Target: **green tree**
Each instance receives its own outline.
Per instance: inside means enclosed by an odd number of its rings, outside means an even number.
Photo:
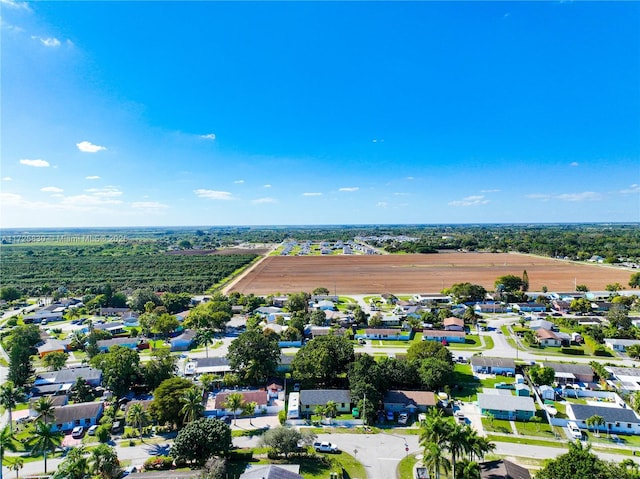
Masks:
[[[180,460],[194,462],[198,465],[203,465],[208,459],[217,454],[222,455],[227,453],[231,444],[231,430],[228,425],[218,419],[210,418],[201,418],[187,424],[178,434],[171,448],[170,454],[176,461]]]
[[[325,311],[319,310],[315,310],[311,312],[310,317],[310,323],[317,326],[323,326],[327,323],[326,315]]]
[[[464,283],[455,283],[449,288],[443,290],[442,293],[447,295],[451,295],[456,303],[469,303],[482,302],[486,296],[486,290],[483,286],[466,282]]]
[[[16,387],[21,388],[26,386],[31,379],[34,373],[31,356],[36,353],[35,345],[40,342],[40,331],[37,325],[25,325],[13,327],[9,342],[5,343],[9,345],[9,368],[8,379],[13,382]]]
[[[585,298],[578,298],[571,301],[570,306],[570,310],[583,313],[587,313],[591,312],[592,308],[591,302]]]
[[[162,301],[167,310],[168,314],[176,314],[186,310],[190,303],[191,299],[191,295],[187,293],[176,293],[166,292],[162,297]]]
[[[16,473],[16,479],[19,479],[19,470],[23,468],[24,466],[24,460],[23,458],[18,456],[13,456],[15,457],[11,457],[8,465],[9,469],[15,471]],[[2,475],[0,472],[0,479],[2,479]]]
[[[101,444],[92,449],[90,455],[92,473],[102,479],[116,479],[120,477],[122,473],[122,471],[115,448],[109,446],[105,444]]]
[[[91,359],[90,363],[92,367],[102,370],[103,376],[103,384],[119,398],[124,396],[130,390],[132,385],[136,384],[139,380],[141,376],[141,370],[138,352],[128,348],[117,345],[110,348],[109,352],[100,354]]]
[[[527,271],[526,272],[526,268],[523,272],[522,279],[522,284],[521,289],[523,292],[527,292],[529,288],[529,279]]]
[[[324,287],[318,287],[314,289],[312,293],[315,296],[328,296],[330,293],[329,289],[328,289]]]
[[[70,345],[69,345],[72,350],[80,350],[84,351],[86,347],[87,335],[79,330],[75,330],[69,335]]]
[[[22,395],[19,389],[17,389],[11,381],[8,381],[1,385],[0,386],[0,404],[8,411],[9,425],[11,432],[13,431],[12,426],[12,412],[15,408]]]
[[[175,376],[177,369],[177,364],[178,356],[172,355],[169,348],[155,348],[151,354],[151,360],[144,363],[142,370],[145,384],[151,389],[155,389],[157,387],[165,380]]]
[[[419,376],[423,386],[427,390],[438,390],[450,383],[453,373],[453,365],[437,358],[428,358],[420,361],[420,365],[418,369]]]
[[[69,356],[67,353],[59,351],[55,351],[47,354],[42,358],[42,361],[45,367],[46,367],[53,371],[57,371],[64,368],[67,360]]]
[[[407,360],[420,360],[430,358],[439,359],[453,365],[453,361],[451,353],[446,346],[439,342],[435,341],[419,341],[417,342],[413,342],[407,351]]]
[[[337,416],[338,408],[337,403],[333,401],[328,401],[325,406],[324,410],[324,414],[328,417],[330,418],[334,418]]]
[[[0,431],[0,479],[2,479],[2,464],[4,464],[4,457],[5,451],[9,451],[16,452],[18,444],[13,435],[13,433],[9,425],[5,425]]]
[[[634,344],[632,345],[627,347],[626,350],[628,356],[634,359],[640,359],[640,344]]]
[[[180,400],[182,407],[180,411],[184,416],[184,422],[191,422],[202,416],[204,412],[203,397],[203,392],[198,388],[194,387],[185,391]]]
[[[53,401],[51,397],[45,397],[41,397],[34,403],[33,408],[37,415],[36,419],[42,421],[46,424],[55,417],[55,406],[53,405]]]
[[[503,286],[505,292],[513,292],[521,290],[523,286],[523,279],[515,275],[504,275],[496,279],[494,286],[497,290],[499,285]]]
[[[374,328],[380,328],[383,324],[382,318],[382,314],[380,312],[376,312],[376,313],[370,316],[368,320],[368,323],[369,327]]]
[[[536,473],[536,479],[571,479],[580,478],[603,479],[619,479],[628,478],[629,476],[617,466],[599,459],[596,455],[592,453],[590,445],[584,446],[581,441],[576,441],[569,444],[569,451],[553,460],[548,460],[544,467]]]
[[[40,421],[36,421],[32,434],[31,445],[34,452],[43,454],[44,462],[44,472],[46,475],[47,469],[47,452],[53,450],[60,445],[64,436],[62,432],[53,430],[53,426]]]
[[[315,338],[308,342],[306,346],[298,351],[292,363],[292,373],[293,377],[327,386],[335,385],[338,376],[347,372],[347,368],[355,359],[353,344],[343,336],[326,335]]]
[[[575,286],[575,288],[577,292],[588,292],[589,290],[588,286],[584,284],[580,284]]]
[[[592,415],[585,420],[585,424],[586,424],[588,428],[594,427],[594,432],[598,430],[600,426],[604,426],[606,423],[605,419],[602,416],[598,415]],[[598,435],[597,431],[595,435]]]
[[[631,329],[632,325],[631,319],[629,317],[629,311],[627,307],[622,304],[612,304],[612,305],[607,313],[607,318],[612,328],[627,330]]]
[[[205,346],[206,354],[207,359],[208,357],[208,347],[215,341],[215,337],[216,333],[213,329],[201,329],[197,331],[196,338],[197,343],[201,345]]]
[[[140,402],[134,402],[129,408],[127,412],[126,417],[127,422],[138,429],[140,439],[142,440],[144,426],[149,422],[149,416],[142,403]]]
[[[163,381],[154,391],[154,398],[150,406],[150,413],[158,419],[161,424],[169,423],[179,427],[183,424],[184,413],[181,413],[182,405],[180,399],[188,389],[193,388],[193,383],[186,379],[175,377]]]
[[[243,409],[244,403],[244,398],[242,394],[238,392],[236,392],[228,395],[226,402],[224,404],[225,409],[232,411],[234,419],[234,424],[236,423],[237,413],[238,411]]]
[[[129,301],[129,305],[133,310],[141,313],[145,311],[145,307],[146,303],[151,302],[155,306],[162,306],[162,301],[153,291],[145,289],[138,289],[133,292]]]
[[[636,288],[640,287],[640,272],[636,273],[633,273],[630,278],[629,283],[628,283],[630,287],[635,289]]]
[[[85,402],[89,402],[93,401],[95,397],[93,387],[89,385],[85,379],[79,376],[70,391],[72,400],[77,403]]]
[[[266,431],[260,440],[261,447],[269,447],[273,453],[279,455],[283,455],[285,459],[288,459],[289,455],[298,451],[300,445],[304,445],[308,446],[312,445],[316,437],[313,433],[307,432],[302,432],[296,429],[281,426],[276,428]]]
[[[90,470],[89,465],[89,461],[87,456],[87,452],[84,446],[79,446],[71,449],[67,454],[63,462],[58,467],[55,473],[53,474],[52,479],[85,479]]]
[[[535,365],[530,367],[528,371],[530,377],[534,384],[539,385],[550,385],[554,382],[555,378],[555,370],[550,367],[542,367]]]
[[[288,295],[288,299],[285,306],[289,312],[293,312],[300,311],[307,313],[309,308],[309,304],[310,296],[308,293],[301,292],[299,293],[292,293]]]
[[[257,330],[248,330],[237,337],[229,346],[227,356],[231,369],[240,376],[245,383],[252,384],[263,384],[270,377],[274,375],[280,359],[280,349],[278,345],[278,339],[276,335],[266,335]]]
[[[168,313],[163,313],[157,317],[152,331],[161,334],[162,337],[166,338],[180,326],[178,319],[174,316]]]
[[[20,299],[22,295],[20,291],[16,287],[12,286],[8,286],[0,288],[0,299],[5,301],[10,302]]]

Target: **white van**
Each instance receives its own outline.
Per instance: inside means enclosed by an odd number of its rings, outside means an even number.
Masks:
[[[582,432],[576,423],[572,421],[568,421],[567,427],[572,438],[577,439],[581,439],[582,437]]]

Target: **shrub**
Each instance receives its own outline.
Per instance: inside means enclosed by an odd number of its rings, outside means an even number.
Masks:
[[[99,442],[103,443],[107,443],[110,439],[110,436],[109,427],[105,425],[100,425],[96,430],[96,436]]]
[[[610,357],[613,355],[612,354],[606,347],[602,345],[598,345],[594,350],[593,355],[598,356]]]
[[[173,465],[173,458],[166,456],[157,456],[148,458],[145,462],[143,466],[145,470],[169,470]]]
[[[574,355],[583,355],[585,354],[584,349],[580,348],[566,347],[561,348],[561,350],[562,354]]]
[[[286,420],[287,413],[286,410],[283,409],[278,412],[278,419],[280,424],[283,425],[285,424]]]

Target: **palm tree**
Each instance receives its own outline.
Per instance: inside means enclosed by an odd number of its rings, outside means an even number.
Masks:
[[[240,393],[231,393],[227,398],[227,400],[224,405],[225,408],[233,411],[234,420],[234,424],[236,424],[237,411],[241,409],[243,405],[244,401],[244,396]]]
[[[439,479],[442,470],[446,475],[450,469],[450,464],[448,460],[442,456],[440,447],[436,443],[430,442],[424,446],[423,461],[429,472],[431,477],[435,479]]]
[[[92,472],[97,475],[102,479],[113,479],[119,477],[121,473],[119,462],[115,449],[105,444],[101,444],[91,451]]]
[[[197,342],[200,344],[205,346],[206,354],[207,359],[208,357],[208,345],[213,343],[215,338],[215,332],[211,329],[200,329],[197,333]]]
[[[9,425],[5,425],[0,431],[0,479],[2,479],[2,466],[4,458],[4,454],[5,450],[15,452],[17,448],[17,444]]]
[[[245,402],[243,408],[242,414],[244,415],[251,416],[255,413],[255,411],[258,405],[257,402],[253,401],[255,402]],[[253,426],[252,422],[251,417],[249,419],[249,424]]]
[[[34,403],[33,408],[37,415],[37,420],[42,420],[45,424],[49,422],[47,421],[54,418],[54,412],[55,408],[53,404],[53,400],[49,397],[45,397],[41,397]]]
[[[466,425],[464,427],[457,423],[451,423],[444,439],[444,446],[451,454],[451,467],[454,479],[456,476],[456,460],[469,450],[470,445],[468,441],[469,437],[467,429],[469,429]]]
[[[593,415],[585,420],[585,422],[588,428],[593,427],[594,429],[594,434],[599,437],[599,433],[598,430],[599,426],[605,425],[606,423],[603,417],[599,415]]]
[[[70,347],[75,350],[84,350],[86,346],[87,335],[79,330],[74,330],[69,337],[70,341]]]
[[[9,469],[10,469],[16,472],[16,479],[19,479],[19,471],[24,465],[24,459],[21,457],[17,456],[10,458]]]
[[[332,401],[328,401],[326,404],[324,411],[326,416],[331,418],[336,417],[338,409],[337,404],[336,402]]]
[[[63,433],[59,431],[54,431],[53,426],[37,420],[33,433],[32,446],[34,452],[38,452],[43,454],[44,462],[44,472],[46,475],[47,469],[47,452],[56,448],[61,444],[63,437]]]
[[[127,414],[127,421],[131,424],[138,429],[140,438],[142,440],[143,427],[148,420],[148,415],[143,406],[140,402],[134,402],[129,408]]]
[[[495,443],[490,442],[486,437],[478,435],[477,431],[472,428],[468,428],[468,437],[469,449],[468,451],[470,459],[473,460],[476,458],[480,460],[483,460],[486,454],[492,452],[496,447]]]
[[[83,446],[72,448],[64,460],[59,466],[57,470],[52,477],[52,479],[83,479],[89,474],[89,464],[86,450]]]
[[[9,416],[9,423],[11,431],[13,433],[12,424],[12,412],[20,398],[21,394],[19,390],[15,387],[13,382],[7,380],[0,388],[0,404],[7,409]]]
[[[479,463],[465,459],[458,463],[457,476],[454,476],[454,479],[480,479],[480,468]]]
[[[184,416],[184,420],[187,422],[191,422],[200,417],[201,417],[204,411],[203,398],[203,392],[198,388],[194,387],[185,391],[180,400],[183,405],[180,411]]]

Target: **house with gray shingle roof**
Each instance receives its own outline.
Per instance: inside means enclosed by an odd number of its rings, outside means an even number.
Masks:
[[[532,397],[525,397],[506,395],[497,395],[480,393],[478,396],[478,406],[482,414],[486,415],[490,414],[497,419],[518,420],[528,420],[535,415],[536,408]]]
[[[338,413],[349,413],[351,410],[351,398],[349,390],[329,389],[324,389],[320,390],[300,390],[300,408],[302,413],[310,415],[313,414],[317,406],[321,406],[324,407],[330,401],[336,402]]]
[[[298,474],[300,466],[298,465],[277,465],[269,464],[271,465],[252,467],[248,470],[239,476],[239,479],[303,479],[302,475]]]
[[[505,373],[515,374],[515,363],[513,359],[507,358],[498,358],[479,356],[473,356],[471,359],[472,372],[476,373],[499,374],[507,374]]]
[[[531,479],[531,475],[527,469],[512,462],[507,460],[494,460],[496,461],[491,461],[480,464],[480,479]]]
[[[574,420],[579,427],[587,429],[586,420],[594,415],[601,416],[605,421],[605,425],[598,427],[599,430],[604,432],[630,434],[640,434],[640,419],[636,413],[628,407],[612,406],[596,406],[571,403],[567,405],[567,415]]]
[[[90,402],[86,403],[80,403],[54,408],[54,418],[52,422],[52,429],[55,431],[71,431],[75,426],[89,427],[98,423],[104,407],[102,402]]]

